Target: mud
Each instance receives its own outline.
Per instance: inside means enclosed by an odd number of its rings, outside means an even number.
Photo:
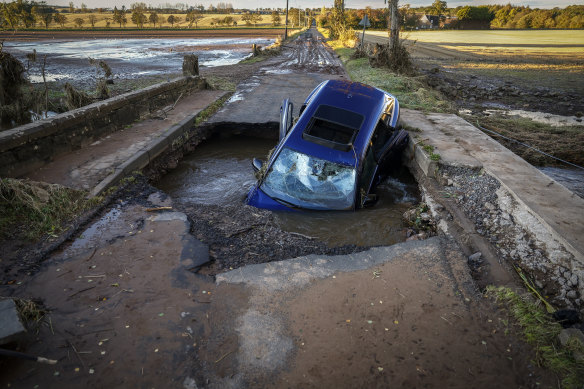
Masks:
[[[291,350],[290,358],[266,369],[270,380],[250,380],[247,387],[318,387],[329,386],[378,387],[396,386],[413,387],[468,387],[470,381],[475,387],[552,387],[556,380],[530,362],[534,353],[514,336],[506,336],[508,318],[487,304],[472,304],[483,298],[460,288],[453,274],[467,272],[464,258],[456,257],[448,267],[442,251],[418,252],[419,257],[409,257],[407,248],[391,263],[380,264],[378,268],[339,274],[290,293],[274,296],[271,306],[263,305],[257,308],[278,313],[288,320],[279,323],[289,341],[270,344],[271,332],[252,331],[256,338],[241,343],[237,329],[255,291],[240,284],[216,284],[211,277],[193,274],[195,258],[183,249],[186,245],[204,250],[205,243],[215,264],[203,271],[210,274],[251,263],[265,262],[311,253],[323,254],[346,253],[364,250],[356,245],[331,248],[316,239],[281,230],[273,213],[239,205],[189,203],[192,190],[174,202],[140,177],[134,185],[120,191],[109,207],[75,241],[47,259],[34,277],[22,274],[17,283],[2,286],[5,295],[41,298],[51,317],[35,336],[32,332],[20,347],[30,353],[60,360],[55,367],[14,360],[1,360],[0,387],[30,387],[223,387],[218,377],[238,388],[237,349],[258,338],[262,354],[252,355],[248,361],[252,366],[261,366],[261,356],[282,345]],[[246,185],[238,185],[234,192],[219,195],[212,191],[202,199],[237,199]],[[172,155],[158,170],[172,169],[178,158]],[[244,67],[233,79],[255,72],[260,66]],[[196,168],[184,168],[190,180],[196,177]],[[172,211],[150,211],[146,208],[172,206]],[[249,325],[266,317],[247,315]],[[408,247],[423,247],[425,242],[407,242]],[[233,67],[219,70],[229,77]],[[177,208],[185,211],[190,221]]]
[[[79,89],[91,89],[102,75],[93,67],[88,64],[88,57],[105,61],[112,69],[114,83],[154,76],[162,76],[180,73],[184,54],[193,53],[198,56],[201,68],[232,65],[251,55],[251,44],[269,45],[274,39],[256,37],[258,38],[246,38],[146,39],[97,39],[85,40],[73,39],[57,41],[19,41],[13,40],[5,42],[4,49],[17,57],[22,63],[27,64],[26,55],[36,49],[38,59],[46,56],[46,80],[55,83],[57,88],[67,82]],[[39,64],[31,64],[27,77],[34,83],[43,82]]]
[[[176,204],[187,209],[197,209],[195,218],[207,218],[204,206],[209,205],[229,208],[241,204],[247,193],[256,181],[250,161],[255,157],[263,159],[276,144],[275,140],[267,140],[235,136],[230,138],[213,138],[200,145],[193,154],[186,156],[177,167],[155,184],[157,187],[169,194]],[[270,222],[286,231],[304,235],[325,243],[330,247],[353,245],[365,247],[393,244],[405,240],[405,227],[402,214],[420,200],[417,184],[405,168],[383,182],[376,191],[380,199],[374,207],[357,212],[278,212]]]

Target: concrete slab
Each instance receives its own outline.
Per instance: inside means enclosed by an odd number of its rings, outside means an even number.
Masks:
[[[210,119],[208,123],[245,123],[254,124],[259,123],[278,122],[280,104],[285,98],[290,98],[294,105],[294,115],[297,117],[299,108],[311,91],[320,83],[328,79],[344,78],[341,76],[323,73],[288,73],[284,74],[265,74],[260,77],[256,76],[243,85],[230,101],[215,115]]]
[[[515,199],[527,209],[532,217],[548,228],[554,239],[563,243],[567,250],[573,254],[580,266],[584,266],[584,200],[534,167],[463,119],[453,114],[425,114],[415,111],[402,109],[402,119],[407,125],[418,128],[422,131],[417,134],[424,143],[434,146],[441,157],[441,163],[474,167],[482,167],[490,174],[499,180]],[[534,231],[537,226],[532,226]]]
[[[62,184],[73,188],[91,190],[115,171],[119,167],[134,157],[136,163],[123,171],[136,170],[149,161],[148,151],[151,145],[155,144],[157,139],[165,134],[169,128],[178,123],[189,119],[204,109],[210,104],[225,94],[225,91],[209,90],[201,90],[183,98],[178,102],[173,110],[169,112],[164,120],[154,119],[147,119],[137,123],[130,127],[107,136],[82,149],[62,155],[39,169],[24,177],[37,181]],[[137,157],[140,153],[144,154],[143,158]]]
[[[0,345],[8,343],[14,340],[26,331],[21,322],[20,321],[14,300],[10,299],[2,299],[0,302]]]
[[[435,237],[424,241],[407,242],[387,247],[380,247],[356,254],[330,257],[313,255],[285,261],[246,266],[217,276],[217,283],[209,309],[209,342],[200,345],[197,356],[204,369],[196,378],[210,388],[281,387],[458,387],[461,382],[481,382],[475,387],[513,386],[524,357],[511,346],[512,339],[496,328],[496,313],[484,304],[484,298],[476,293],[465,261],[456,245],[446,237]],[[224,306],[239,298],[237,306]],[[501,346],[507,353],[495,352]],[[508,364],[508,357],[515,363]]]

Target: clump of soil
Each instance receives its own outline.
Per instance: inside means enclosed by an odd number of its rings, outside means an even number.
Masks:
[[[244,205],[219,206],[211,205],[187,205],[183,211],[192,219],[192,234],[201,241],[209,245],[210,255],[214,262],[200,272],[214,275],[218,273],[250,264],[268,262],[287,259],[312,254],[330,255],[347,254],[362,251],[369,248],[350,245],[338,247],[329,247],[324,243],[300,234],[284,231],[276,224],[274,216],[271,212]]]

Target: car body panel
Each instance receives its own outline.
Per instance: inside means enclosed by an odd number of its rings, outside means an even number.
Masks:
[[[301,114],[296,123],[290,130],[284,133],[282,127],[289,122],[289,103],[285,100],[281,107],[280,141],[267,164],[265,171],[269,174],[284,147],[302,154],[339,165],[355,168],[357,173],[354,190],[355,196],[351,210],[363,206],[364,198],[376,185],[380,169],[386,155],[391,154],[392,148],[401,147],[403,142],[407,140],[407,132],[397,129],[399,118],[399,103],[395,97],[384,91],[364,84],[341,80],[328,80],[318,85],[309,95],[300,110]],[[262,208],[277,210],[296,208],[297,204],[270,198],[262,188],[265,174],[249,192],[246,200],[247,204]],[[348,131],[355,131],[350,137],[348,132],[342,133],[346,138],[344,142],[339,143],[326,139],[315,139],[310,132],[323,115],[329,117],[322,123],[337,125]],[[346,120],[335,120],[335,115]],[[358,115],[363,118],[359,124]],[[386,138],[378,138],[383,133]],[[314,209],[324,209],[315,205]]]

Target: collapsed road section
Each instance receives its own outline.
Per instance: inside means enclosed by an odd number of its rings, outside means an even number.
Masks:
[[[490,388],[497,385],[529,387],[554,386],[557,378],[532,362],[533,350],[515,336],[506,315],[486,300],[471,275],[469,260],[484,281],[513,284],[514,278],[499,261],[499,248],[513,256],[511,247],[494,247],[489,240],[496,231],[488,221],[497,219],[500,224],[520,220],[508,205],[523,199],[520,189],[503,181],[494,159],[486,160],[477,152],[509,153],[493,147],[453,115],[436,116],[404,111],[404,121],[419,132],[413,135],[406,162],[419,180],[426,207],[408,213],[418,222],[438,225],[439,236],[413,235],[411,241],[369,249],[364,245],[327,244],[303,231],[283,231],[272,212],[241,205],[246,183],[233,193],[206,192],[205,184],[213,186],[223,173],[212,172],[206,181],[195,176],[207,174],[198,166],[185,167],[201,185],[188,188],[185,196],[174,199],[139,177],[117,194],[113,206],[75,240],[51,255],[37,271],[12,283],[7,290],[13,296],[42,299],[38,314],[45,315],[36,338],[28,336],[19,345],[29,353],[59,361],[55,366],[31,366],[19,360],[4,361],[0,383],[16,387],[53,386],[121,387],[126,386],[199,388],[385,386],[463,387],[471,380],[476,388]],[[289,60],[275,57],[239,88],[234,97],[198,134],[151,164],[152,173],[173,169],[181,155],[215,133],[219,144],[226,143],[224,136],[252,131],[264,137],[276,136],[277,103],[290,95],[297,108],[309,92],[324,79],[345,77],[340,66],[309,74],[283,64]],[[561,262],[577,272],[577,255],[564,245]],[[239,258],[205,270],[215,277],[205,276],[202,266],[210,258]],[[332,224],[332,230],[345,230],[344,221],[324,218],[314,224]],[[526,243],[545,257],[552,244],[539,246],[535,240]],[[558,299],[557,304],[578,306],[577,299]],[[502,166],[502,171],[512,176],[513,163]],[[423,148],[441,154],[440,164]],[[565,229],[560,244],[573,242]],[[310,30],[310,44],[322,44]],[[188,203],[199,194],[204,204]],[[271,113],[257,117],[267,107],[276,107]],[[471,149],[460,146],[472,137]],[[529,251],[515,249],[520,258]],[[509,204],[499,200],[510,194]],[[408,230],[401,225],[402,240]],[[571,208],[580,213],[580,202]],[[241,146],[246,141],[230,139]],[[477,223],[483,215],[484,228]],[[208,243],[217,238],[216,248]],[[574,289],[578,299],[582,290]]]

